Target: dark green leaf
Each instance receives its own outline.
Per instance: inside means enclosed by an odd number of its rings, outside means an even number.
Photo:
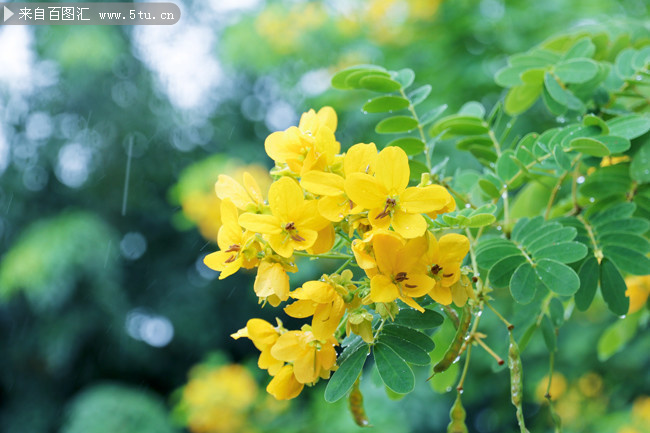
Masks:
[[[629,299],[625,294],[627,288],[624,279],[618,270],[612,262],[605,257],[600,264],[600,282],[601,292],[605,301],[612,312],[617,315],[624,315],[628,312],[629,306]]]
[[[525,248],[534,255],[538,251],[543,248],[562,242],[567,242],[572,240],[576,237],[577,231],[574,227],[562,227],[550,230],[543,236],[530,243]]]
[[[423,143],[420,139],[413,137],[403,137],[392,141],[386,145],[389,146],[395,146],[399,147],[403,149],[407,155],[417,155],[422,153],[425,147],[425,143]]]
[[[648,231],[650,224],[647,220],[640,218],[628,218],[623,220],[611,221],[595,228],[597,233],[600,235],[617,232],[622,232],[636,234],[642,234]]]
[[[554,72],[561,81],[565,83],[582,83],[587,81],[594,77],[598,73],[599,69],[596,63],[589,59],[571,59],[556,65]]]
[[[597,260],[593,255],[585,260],[580,269],[578,274],[580,279],[580,287],[575,296],[576,307],[582,311],[586,311],[591,304],[595,295],[599,279],[599,268]]]
[[[477,254],[477,262],[479,266],[484,269],[489,269],[497,263],[500,260],[506,257],[515,256],[521,256],[522,252],[513,244],[507,241],[507,243],[498,243],[491,247],[483,249]]]
[[[512,296],[515,301],[521,304],[527,304],[534,299],[536,291],[543,288],[543,284],[537,275],[534,269],[530,263],[524,262],[514,272],[510,280],[510,291]]]
[[[577,242],[562,242],[542,248],[534,254],[534,258],[538,260],[541,259],[552,259],[562,263],[573,263],[585,257],[587,253],[587,248],[584,244]]]
[[[409,363],[417,365],[427,365],[431,363],[431,359],[427,352],[423,350],[418,346],[397,336],[391,335],[381,335],[378,340],[378,342],[384,344],[393,350],[400,358]]]
[[[428,329],[440,326],[444,320],[443,316],[436,312],[429,310],[422,312],[412,309],[401,309],[395,319],[395,324],[404,326],[409,328],[422,329]]]
[[[387,93],[396,91],[401,88],[401,84],[398,82],[386,77],[377,75],[370,75],[360,79],[359,84],[362,88],[378,92]]]
[[[557,336],[556,338],[555,328],[551,322],[548,316],[544,316],[541,325],[542,332],[545,343],[549,352],[554,352],[556,349],[556,342]]]
[[[401,97],[397,96],[387,95],[389,96],[380,96],[376,98],[371,99],[363,106],[362,110],[366,112],[371,113],[391,112],[400,110],[409,107],[409,101]]]
[[[419,104],[425,100],[429,95],[432,90],[432,86],[427,84],[420,87],[407,95],[412,105],[415,106]]]
[[[331,403],[338,400],[347,394],[361,373],[364,364],[368,354],[368,345],[364,345],[360,346],[353,352],[342,362],[329,380],[324,394],[325,400]]]
[[[558,298],[552,298],[549,304],[549,313],[551,321],[555,328],[561,327],[564,321],[564,308],[561,302]]]
[[[650,242],[646,239],[640,236],[631,233],[615,232],[599,236],[598,241],[599,244],[605,246],[622,246],[636,251],[644,255],[650,252]]]
[[[627,218],[631,217],[636,209],[636,204],[628,202],[612,206],[593,215],[588,219],[593,226],[598,227],[603,225],[608,222]]]
[[[433,340],[428,335],[414,329],[394,324],[388,324],[383,327],[382,334],[396,336],[412,343],[418,346],[427,353],[432,351],[435,347]]]
[[[428,167],[420,161],[413,160],[409,160],[410,178],[411,180],[420,181],[422,173],[428,173],[429,171]]]
[[[650,273],[650,259],[644,255],[632,249],[626,247],[614,245],[605,245],[603,248],[604,255],[614,263],[618,269],[633,275],[645,275]]]
[[[408,393],[414,389],[415,381],[413,373],[411,369],[406,362],[399,357],[393,350],[384,344],[378,343],[373,348],[373,353],[379,374],[382,380],[387,387],[398,393],[404,394]]]
[[[495,263],[493,267],[489,270],[488,277],[492,285],[498,288],[507,287],[515,270],[527,259],[522,255],[515,255],[503,258]]]
[[[375,129],[376,132],[385,134],[396,133],[408,132],[413,130],[418,127],[418,122],[414,118],[407,116],[395,116],[384,119],[378,123]]]
[[[576,293],[580,285],[580,281],[577,274],[569,267],[557,261],[549,259],[542,259],[537,261],[535,270],[546,287],[550,290],[559,295],[572,295]]]

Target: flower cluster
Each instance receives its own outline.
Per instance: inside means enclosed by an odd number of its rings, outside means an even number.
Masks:
[[[267,390],[279,400],[296,397],[303,388],[329,376],[336,367],[336,347],[343,334],[357,334],[369,343],[373,342],[373,317],[394,318],[398,311],[398,300],[419,311],[424,311],[419,300],[427,295],[437,303],[463,305],[473,293],[471,281],[461,270],[461,264],[469,249],[469,241],[465,236],[453,233],[437,237],[430,229],[430,222],[440,214],[453,211],[456,205],[450,193],[442,186],[423,181],[409,187],[410,173],[408,157],[400,147],[387,147],[378,152],[374,143],[357,143],[341,154],[341,145],[336,139],[337,115],[331,107],[325,107],[316,113],[313,109],[302,115],[299,126],[271,134],[265,142],[265,151],[276,163],[271,173],[276,179],[264,195],[252,176],[244,176],[243,185],[226,175],[220,175],[215,189],[221,201],[222,226],[218,234],[219,251],[205,257],[206,266],[221,272],[220,280],[243,268],[258,268],[253,290],[261,300],[275,306],[290,299],[295,300],[284,309],[290,317],[312,319],[300,331],[290,331],[255,318],[233,336],[250,338],[261,352],[258,365],[274,377]],[[306,256],[342,259],[344,263],[338,270],[291,291],[288,273],[297,271],[295,256]],[[360,269],[356,274],[348,266]]]

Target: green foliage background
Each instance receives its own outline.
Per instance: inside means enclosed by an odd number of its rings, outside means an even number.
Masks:
[[[171,192],[185,169],[218,154],[268,166],[262,145],[274,124],[268,114],[289,106],[288,123],[308,108],[331,104],[340,115],[338,137],[344,146],[375,140],[380,147],[386,144],[372,130],[382,116],[359,111],[369,94],[337,91],[324,86],[335,71],[356,63],[382,64],[389,69],[413,68],[418,84],[433,84],[433,93],[423,105],[424,110],[447,104],[453,114],[472,99],[490,108],[505,92],[492,78],[507,62],[507,55],[524,52],[558,32],[578,28],[603,28],[615,36],[625,32],[648,39],[648,7],[642,0],[546,1],[451,0],[424,10],[420,1],[258,2],[250,10],[206,13],[204,2],[183,2],[187,28],[201,24],[210,30],[200,38],[215,38],[208,55],[218,61],[224,77],[207,102],[186,110],[170,100],[158,72],[144,58],[137,29],[126,27],[59,26],[30,28],[22,35],[1,27],[4,40],[32,39],[32,45],[8,44],[3,48],[18,56],[31,53],[43,76],[26,83],[5,80],[0,83],[0,127],[8,150],[0,154],[0,430],[8,432],[113,432],[110,422],[120,423],[120,431],[179,431],[164,409],[173,391],[185,383],[189,368],[217,349],[232,361],[247,362],[254,355],[250,345],[236,343],[228,337],[253,316],[269,319],[276,314],[267,308],[259,312],[250,274],[239,274],[219,282],[200,260],[215,247],[178,220],[179,204]],[[630,420],[629,404],[638,396],[650,394],[649,366],[650,340],[645,335],[613,330],[607,360],[599,360],[594,342],[615,319],[600,300],[576,321],[561,328],[556,367],[573,384],[588,371],[602,377],[604,399],[575,402],[576,410],[591,414],[565,426],[565,432],[614,431]],[[363,385],[369,415],[379,431],[444,431],[453,396],[434,393],[425,381],[428,369],[416,369],[416,391],[399,401],[388,401],[375,371]],[[516,431],[506,375],[488,356],[477,351],[463,398],[473,432]],[[281,431],[330,431],[335,422],[339,431],[356,431],[341,402],[331,406],[322,400],[324,387],[318,386],[284,415]],[[547,351],[542,335],[536,333],[523,356],[526,370],[525,403],[532,431],[552,431],[548,413],[534,398],[535,386],[547,372]],[[168,319],[175,329],[172,341],[161,348],[129,336],[126,326],[128,315],[138,311]],[[72,143],[74,152],[89,152],[87,179],[77,185],[66,182],[59,168],[63,150]],[[543,131],[556,121],[539,100],[521,121],[521,129]],[[464,158],[451,141],[436,148],[437,161],[450,157],[447,169],[481,167],[478,160]],[[490,345],[501,355],[507,352],[507,334],[493,318],[484,318]],[[28,122],[36,114],[49,117],[52,133],[39,135]],[[533,203],[514,203],[513,214],[524,217],[544,211]],[[147,245],[139,256],[131,251],[126,234],[138,233]],[[435,336],[438,349],[451,339],[453,332],[443,327]],[[440,392],[453,385],[453,376],[447,385],[442,377],[433,386]],[[300,269],[306,279],[318,271],[313,263]],[[104,411],[121,414],[103,422]],[[614,354],[626,342],[625,353]]]

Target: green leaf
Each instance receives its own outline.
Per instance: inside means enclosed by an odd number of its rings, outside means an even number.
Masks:
[[[596,63],[589,59],[569,59],[571,60],[564,61],[556,65],[554,72],[561,81],[565,83],[583,83],[593,78],[598,73],[599,69]]]
[[[648,140],[639,150],[635,155],[630,165],[630,177],[634,180],[642,184],[646,183],[650,183],[650,140]]]
[[[598,241],[599,244],[605,246],[620,246],[628,248],[638,252],[644,255],[650,252],[650,241],[642,237],[632,233],[614,232],[599,236]]]
[[[492,285],[498,288],[507,287],[515,270],[527,259],[522,255],[515,255],[503,258],[495,263],[493,267],[489,270],[488,277]]]
[[[615,154],[622,153],[626,151],[630,148],[631,144],[629,139],[623,137],[613,136],[600,136],[596,138],[607,146],[611,154]]]
[[[508,182],[519,173],[520,169],[515,161],[514,150],[508,149],[502,153],[497,162],[496,167],[496,173],[503,181]]]
[[[610,154],[609,148],[601,142],[593,138],[586,137],[574,138],[576,139],[571,140],[570,145],[571,149],[588,155],[600,157],[606,156]]]
[[[517,222],[513,228],[512,235],[512,240],[516,242],[521,242],[524,237],[527,233],[540,227],[544,222],[544,218],[540,216],[531,219],[527,218],[522,218]]]
[[[591,256],[585,260],[578,273],[580,280],[580,287],[575,296],[576,307],[582,311],[586,311],[591,304],[595,295],[597,289],[599,278],[599,268],[597,259],[593,256]]]
[[[544,75],[546,71],[546,68],[533,68],[535,69],[530,69],[521,74],[521,80],[524,84],[531,85],[542,85],[544,79]]]
[[[531,68],[527,65],[519,66],[514,66],[510,65],[503,68],[498,71],[495,75],[494,79],[497,84],[502,87],[514,87],[523,84],[523,82],[521,79],[521,74]]]
[[[559,104],[566,107],[568,101],[568,97],[567,92],[551,73],[547,72],[544,76],[544,84],[545,88],[548,92],[550,97]]]
[[[615,62],[615,70],[620,77],[624,79],[629,78],[633,76],[635,72],[634,68],[632,64],[636,52],[633,48],[628,48],[621,51],[618,55]]]
[[[398,82],[399,82],[404,89],[410,86],[413,82],[415,78],[415,74],[413,70],[406,68],[402,69],[395,74],[393,78]]]
[[[487,123],[483,120],[476,117],[456,114],[444,117],[436,122],[431,128],[429,132],[430,136],[437,136],[443,133],[442,138],[446,138],[461,135],[478,135],[487,134],[489,130]]]
[[[626,219],[631,217],[636,209],[636,204],[627,202],[629,203],[616,204],[589,217],[589,221],[593,226],[598,227],[610,222],[622,219]]]
[[[616,321],[606,329],[599,339],[597,346],[598,358],[601,362],[605,361],[624,348],[627,343],[634,337],[637,331],[638,322],[631,317]]]
[[[617,195],[623,196],[632,188],[632,182],[629,176],[629,165],[625,164],[617,164],[612,166],[602,167],[598,169],[594,173],[587,177],[585,181],[581,186],[579,190],[582,195],[599,199]]]
[[[418,122],[414,118],[407,116],[395,116],[384,119],[378,123],[375,129],[377,133],[387,134],[407,132],[414,130],[418,127]]]
[[[572,295],[576,293],[580,285],[580,281],[577,274],[569,267],[557,261],[549,259],[542,259],[537,261],[535,270],[546,287],[553,292],[559,295]]]
[[[479,118],[484,118],[486,110],[484,106],[480,102],[474,101],[469,101],[464,104],[460,109],[458,113],[459,114],[467,115],[472,116]]]
[[[432,86],[427,84],[420,87],[415,90],[407,95],[408,99],[410,100],[412,105],[415,106],[421,103],[428,97],[432,90]]]
[[[499,243],[480,251],[477,255],[477,264],[484,269],[490,269],[500,260],[507,257],[516,256],[522,256],[521,250],[507,240],[506,243]]]
[[[610,135],[623,137],[631,140],[640,136],[650,130],[650,116],[634,114],[616,117],[606,122],[610,129]]]
[[[527,262],[523,262],[514,272],[510,280],[510,293],[515,301],[521,304],[528,304],[534,299],[536,291],[544,287],[542,282],[539,278],[531,264]]]
[[[426,144],[419,139],[414,137],[403,137],[394,140],[388,143],[387,146],[395,146],[399,147],[403,149],[407,155],[417,155],[423,152]]]
[[[386,77],[378,75],[370,75],[360,79],[359,82],[360,87],[366,89],[374,91],[379,92],[387,93],[396,91],[401,89],[401,84],[398,82]]]
[[[357,66],[351,67],[338,72],[332,78],[331,83],[334,88],[343,90],[352,89],[346,82],[349,77],[353,74],[358,72],[362,72],[378,74],[388,77],[391,75],[383,68],[375,65],[359,65]]]
[[[553,155],[555,160],[561,169],[567,171],[571,171],[572,166],[570,158],[566,155],[565,150],[562,146],[558,145],[553,149]]]
[[[428,167],[423,163],[419,161],[415,160],[410,160],[408,161],[410,172],[410,180],[420,181],[422,173],[428,173],[429,171]]]
[[[611,260],[615,264],[618,269],[633,275],[645,275],[650,273],[650,259],[644,255],[632,249],[621,246],[613,245],[604,245],[603,250],[604,256]]]
[[[406,362],[399,357],[391,348],[381,343],[377,343],[373,348],[373,352],[378,371],[381,378],[385,385],[393,391],[401,394],[405,394],[410,392],[414,389],[415,381],[413,373],[411,369]]]
[[[409,328],[422,329],[428,329],[440,326],[444,320],[443,316],[436,312],[429,310],[422,312],[412,309],[401,309],[395,319],[395,324],[404,326]]]
[[[592,114],[588,114],[583,117],[583,126],[595,126],[601,129],[601,134],[605,136],[610,134],[610,130],[609,132],[609,127],[604,120],[597,116]]]
[[[533,104],[538,98],[542,92],[542,85],[523,84],[515,87],[512,87],[506,96],[504,107],[507,114],[512,115],[516,115],[522,113],[532,106]]]
[[[534,258],[538,260],[541,259],[552,259],[562,263],[573,263],[585,257],[588,250],[584,244],[572,241],[570,242],[565,242],[559,243],[545,247],[539,250],[534,254]]]
[[[620,316],[627,314],[629,307],[629,299],[625,294],[627,288],[624,280],[621,274],[613,263],[609,259],[605,258],[600,262],[600,285],[602,295],[610,310],[615,314]]]
[[[435,344],[429,336],[417,330],[396,324],[388,324],[383,327],[382,334],[395,336],[408,341],[416,345],[426,352],[430,352],[435,349]]]
[[[565,114],[568,110],[567,104],[562,104],[552,97],[549,92],[547,87],[545,86],[542,92],[542,99],[544,103],[550,112],[555,115],[558,116]]]
[[[583,37],[574,44],[563,56],[563,60],[585,57],[590,59],[594,53],[596,48],[589,37]]]
[[[442,105],[434,108],[428,111],[421,116],[420,117],[420,126],[424,126],[434,121],[446,110],[447,106],[446,103]]]
[[[627,218],[627,219],[615,221],[611,221],[596,227],[595,230],[600,235],[617,232],[620,232],[636,234],[642,234],[648,231],[650,224],[647,220],[640,218]]]
[[[550,353],[556,351],[557,346],[555,329],[549,317],[545,315],[543,319],[541,324],[541,328],[545,344]]]
[[[561,327],[564,321],[564,308],[561,301],[555,297],[550,300],[549,305],[549,313],[552,324],[557,328]]]
[[[427,365],[431,363],[431,359],[427,352],[423,350],[418,346],[397,336],[391,335],[381,335],[378,340],[378,342],[384,344],[393,350],[400,358],[409,363],[417,365]]]
[[[474,228],[478,228],[486,226],[493,224],[496,220],[495,216],[491,214],[476,214],[469,217],[466,227]]]
[[[380,96],[376,98],[371,99],[363,106],[362,110],[369,113],[377,113],[398,111],[408,107],[410,103],[409,101],[401,97],[389,95],[387,96]]]
[[[347,394],[361,373],[364,364],[368,354],[368,345],[365,344],[360,346],[353,352],[342,362],[329,380],[324,395],[326,401],[332,403],[338,400]]]
[[[388,78],[390,75],[386,72],[374,70],[358,70],[360,71],[355,71],[348,75],[345,81],[345,85],[350,89],[362,89],[360,81],[365,78],[370,77],[377,77]]]
[[[567,242],[572,240],[576,237],[577,231],[574,227],[562,227],[553,229],[546,232],[545,235],[529,243],[525,248],[534,255],[540,250],[546,247],[554,245],[563,242]]]

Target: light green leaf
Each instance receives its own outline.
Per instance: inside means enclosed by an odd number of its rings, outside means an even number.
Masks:
[[[571,149],[588,155],[600,157],[606,156],[610,154],[609,148],[601,142],[593,138],[586,137],[574,138],[576,139],[571,140],[570,145]]]
[[[596,138],[607,146],[611,154],[615,154],[622,153],[626,151],[630,148],[631,144],[629,139],[622,137],[609,135],[607,136],[600,136]]]
[[[352,89],[346,82],[347,80],[352,74],[365,71],[366,74],[373,74],[381,75],[386,77],[390,77],[390,75],[384,68],[374,65],[360,65],[351,67],[338,72],[332,78],[331,83],[334,88],[343,90]]]
[[[544,77],[544,82],[545,88],[548,92],[552,99],[562,106],[566,106],[568,102],[567,90],[565,90],[552,74],[547,72]]]
[[[366,89],[378,92],[387,93],[396,91],[401,88],[401,84],[398,82],[386,77],[377,75],[370,75],[360,79],[359,82],[360,87]]]
[[[402,69],[395,74],[393,78],[398,82],[399,82],[404,89],[410,86],[413,82],[415,78],[415,74],[413,70],[406,68]]]
[[[559,295],[572,295],[576,293],[580,285],[580,281],[577,274],[569,267],[557,261],[549,259],[542,259],[537,261],[535,270],[546,287],[553,292]]]
[[[497,162],[496,167],[496,173],[503,181],[507,182],[509,181],[518,174],[520,170],[519,167],[515,161],[514,150],[508,149],[503,151]]]
[[[647,115],[632,114],[623,116],[616,117],[606,122],[610,129],[610,135],[623,137],[631,140],[640,136],[650,130],[650,116]]]
[[[389,95],[387,96],[380,96],[376,98],[370,100],[363,106],[362,110],[366,112],[371,113],[391,112],[400,110],[408,107],[410,103],[409,101],[401,97]]]
[[[620,316],[627,314],[629,307],[629,299],[625,294],[627,288],[624,280],[621,274],[612,262],[605,257],[600,264],[600,285],[602,295],[610,310],[615,314]]]
[[[532,106],[533,104],[538,98],[542,92],[542,85],[523,84],[515,87],[512,87],[507,94],[504,106],[506,112],[511,115],[516,115],[522,113]]]
[[[469,101],[462,106],[459,111],[458,114],[471,116],[483,119],[485,115],[485,108],[480,102],[474,101]]]
[[[411,369],[406,362],[399,357],[391,348],[381,343],[377,343],[373,348],[373,352],[378,371],[382,380],[387,387],[398,393],[403,394],[409,393],[414,389],[415,381],[413,373]]]
[[[638,321],[639,320],[634,317],[627,318],[618,320],[608,327],[600,337],[597,346],[598,358],[601,362],[605,361],[618,352],[622,350],[625,346],[635,335],[637,331]]]
[[[589,37],[584,37],[577,41],[563,56],[563,60],[571,59],[576,58],[591,58],[594,53],[596,48]]]
[[[420,181],[422,173],[428,173],[429,171],[428,167],[423,163],[419,161],[412,159],[408,161],[410,172],[410,179],[416,181]]]
[[[421,116],[420,117],[420,126],[424,126],[434,121],[446,110],[447,106],[446,103],[442,105],[434,108],[428,111]]]
[[[521,79],[521,74],[531,68],[529,67],[531,66],[525,65],[523,66],[507,66],[499,70],[495,75],[494,79],[497,84],[502,87],[514,87],[523,84],[523,82]]]
[[[564,61],[556,65],[554,72],[561,81],[565,83],[583,83],[593,78],[598,73],[599,69],[597,65],[593,60],[587,59],[569,59],[571,60]]]
[[[407,155],[418,155],[422,153],[425,147],[425,143],[419,139],[414,137],[403,137],[392,141],[387,144],[387,146],[395,146],[399,147],[403,149]]]
[[[427,84],[420,87],[415,90],[407,95],[409,100],[414,107],[422,102],[428,97],[432,90],[432,86]]]
[[[360,346],[353,352],[342,362],[329,380],[324,394],[325,400],[331,403],[338,400],[347,394],[361,373],[364,364],[368,354],[368,346],[364,344]]]
[[[490,269],[501,259],[512,256],[521,256],[522,254],[520,250],[513,244],[506,240],[505,243],[499,243],[481,250],[477,254],[477,264],[484,269]]]
[[[491,214],[477,214],[470,216],[466,226],[472,228],[477,228],[487,226],[493,224],[496,220],[495,216]]]
[[[395,116],[384,119],[378,123],[375,129],[377,133],[387,134],[409,132],[417,128],[419,123],[413,118],[408,116]]]
[[[583,117],[583,126],[596,126],[600,129],[603,136],[609,135],[610,131],[609,132],[609,127],[604,120],[597,116],[592,114],[588,114]]]
[[[570,171],[572,167],[570,158],[566,154],[566,152],[561,145],[556,145],[553,151],[553,155],[555,160],[560,168],[566,171]]]
[[[477,117],[455,114],[457,115],[450,115],[438,120],[431,128],[429,132],[430,136],[437,136],[444,132],[443,138],[461,135],[480,135],[488,133],[489,129],[487,123],[483,120]]]

